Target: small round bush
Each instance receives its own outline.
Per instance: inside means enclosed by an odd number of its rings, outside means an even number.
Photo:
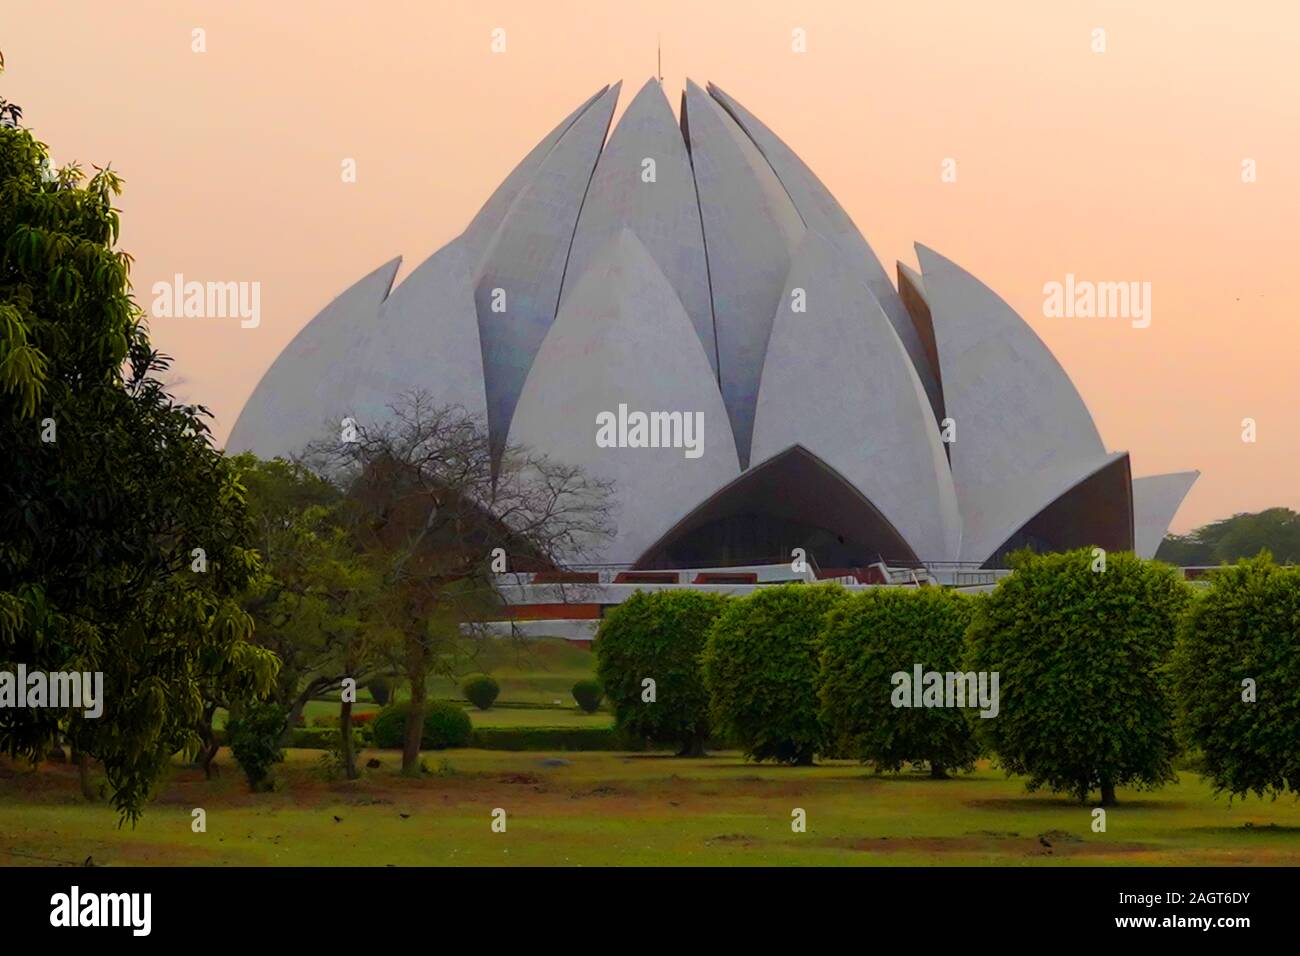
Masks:
[[[1266,554],[1211,573],[1209,589],[1197,598],[1182,621],[1173,669],[1181,727],[1189,743],[1201,752],[1201,771],[1219,791],[1243,797],[1252,792],[1259,797],[1300,791],[1300,684],[1300,568],[1276,566]]]
[[[367,686],[374,701],[382,707],[386,705],[390,702],[392,694],[392,680],[386,677],[377,677],[372,679],[368,682]]]
[[[461,686],[462,695],[480,710],[486,711],[491,707],[499,695],[500,689],[498,682],[487,674],[475,674],[465,679]]]
[[[717,730],[754,760],[770,759],[794,765],[809,765],[824,745],[818,696],[823,617],[848,595],[837,585],[790,584],[759,589],[744,599],[731,601],[711,627],[702,658],[704,681],[710,696],[710,710]]]
[[[973,599],[942,587],[878,588],[855,594],[826,615],[821,662],[821,714],[830,748],[843,756],[857,758],[879,770],[897,772],[906,763],[927,763],[935,778],[945,778],[949,769],[971,769],[979,752],[969,719],[978,706],[978,674],[974,684],[962,680],[965,632],[973,611]],[[918,664],[924,673],[955,674],[953,700],[958,706],[912,708],[911,682]],[[987,694],[990,685],[987,675],[983,686]]]
[[[598,708],[604,696],[604,689],[599,681],[592,679],[582,679],[573,685],[571,693],[578,706],[586,713],[594,713]]]
[[[729,601],[723,595],[685,590],[648,593],[639,591],[609,611],[601,623],[593,647],[597,661],[597,675],[614,712],[616,725],[626,737],[677,746],[679,756],[699,756],[710,735],[707,692],[704,686],[699,658],[710,626]],[[653,701],[647,700],[651,681],[655,692]]]
[[[472,725],[468,714],[461,707],[449,702],[426,703],[421,749],[434,750],[467,746],[472,736]],[[396,749],[403,747],[407,715],[410,709],[409,701],[386,707],[371,723],[371,738],[375,748]]]

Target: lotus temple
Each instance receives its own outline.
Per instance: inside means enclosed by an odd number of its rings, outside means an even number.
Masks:
[[[1153,556],[1197,472],[1133,477],[1129,452],[1108,450],[1071,379],[1033,331],[996,293],[938,251],[916,245],[917,269],[899,262],[895,283],[843,208],[791,148],[729,94],[688,81],[677,120],[658,79],[642,86],[610,132],[621,84],[603,88],[559,123],[509,174],[462,233],[393,287],[400,257],[360,278],[303,328],[262,377],[232,431],[227,450],[290,456],[344,417],[373,421],[403,392],[422,388],[439,404],[462,406],[485,422],[494,451],[520,444],[614,482],[617,530],[584,580],[627,588],[658,583],[737,585],[790,576],[794,548],[808,555],[807,576],[870,584],[926,576],[951,584],[996,572],[1015,548],[1058,550],[1087,545]]]

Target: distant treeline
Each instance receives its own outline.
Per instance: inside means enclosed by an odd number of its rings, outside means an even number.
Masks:
[[[1155,555],[1160,560],[1180,566],[1217,565],[1255,556],[1263,549],[1268,550],[1279,564],[1300,563],[1300,514],[1285,507],[1273,507],[1257,513],[1240,513],[1200,527],[1185,535],[1167,535]]]

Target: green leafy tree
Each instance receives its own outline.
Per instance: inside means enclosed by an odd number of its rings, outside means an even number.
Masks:
[[[703,680],[700,657],[710,627],[728,601],[723,595],[682,590],[648,593],[639,591],[609,611],[599,627],[594,644],[598,675],[615,715],[616,725],[627,735],[677,747],[679,756],[701,756],[710,734],[709,699]],[[653,698],[645,682],[653,680]]]
[[[1173,666],[1181,727],[1189,743],[1201,751],[1203,771],[1219,789],[1234,795],[1300,793],[1300,568],[1279,568],[1266,554],[1213,572],[1208,590],[1194,601],[1182,624]]]
[[[249,508],[263,556],[263,571],[244,594],[244,606],[256,620],[256,641],[274,651],[283,663],[276,695],[289,711],[281,742],[286,743],[309,700],[338,693],[340,702],[340,756],[348,779],[358,778],[352,729],[353,691],[389,669],[399,638],[377,610],[380,599],[381,573],[362,553],[345,524],[343,497],[339,490],[300,464],[277,459],[263,462],[249,453],[234,459],[240,479],[248,489]]]
[[[1288,508],[1275,507],[1256,513],[1242,513],[1204,525],[1185,535],[1168,535],[1157,552],[1157,559],[1181,566],[1212,565],[1232,563],[1244,558],[1251,558],[1267,550],[1279,563],[1294,564],[1300,562],[1300,515]]]
[[[1000,673],[1000,706],[997,718],[976,720],[976,727],[1008,772],[1028,775],[1030,792],[1043,787],[1086,801],[1090,792],[1100,791],[1102,805],[1114,804],[1118,785],[1152,790],[1174,779],[1172,762],[1177,752],[1167,669],[1180,616],[1189,601],[1190,590],[1173,568],[1124,553],[1109,554],[1101,571],[1091,548],[1039,556],[1023,552],[1012,556],[1013,574],[1003,579],[992,593],[978,603],[968,635],[967,669]]]
[[[711,627],[702,657],[704,681],[709,691],[713,724],[726,739],[739,745],[750,758],[800,765],[810,764],[823,746],[824,735],[820,719],[818,694],[823,617],[848,594],[837,585],[788,584],[758,590],[743,599],[730,602]]]
[[[204,407],[177,404],[159,380],[170,361],[151,346],[143,315],[129,294],[130,256],[116,248],[120,218],[112,204],[122,185],[115,171],[98,168],[88,180],[75,165],[53,171],[46,147],[17,125],[14,109],[3,103],[0,127],[0,420],[0,668],[103,673],[103,715],[90,720],[78,710],[6,709],[0,712],[0,749],[38,761],[62,737],[77,752],[85,781],[90,757],[102,762],[116,809],[134,821],[171,753],[198,748],[204,689],[219,680],[257,694],[271,687],[277,665],[274,656],[249,644],[253,623],[235,599],[259,570],[242,489],[224,457],[211,445]]]
[[[946,778],[948,769],[971,769],[979,752],[967,712],[959,708],[897,708],[892,703],[895,687],[891,676],[901,671],[911,676],[915,665],[940,673],[961,672],[965,649],[964,636],[973,611],[973,599],[944,588],[871,589],[843,601],[826,616],[821,663],[821,712],[828,738],[837,752],[857,757],[881,770],[897,772],[906,763],[928,763],[933,777]]]

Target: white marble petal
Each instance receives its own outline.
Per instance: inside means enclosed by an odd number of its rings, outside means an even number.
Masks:
[[[858,272],[861,279],[877,298],[915,366],[933,406],[937,409],[937,386],[923,359],[923,351],[910,318],[879,259],[841,205],[801,158],[769,128],[715,84],[709,84],[709,92],[736,120],[756,145],[777,175],[807,227],[823,234]]]
[[[618,505],[617,534],[601,558],[609,563],[631,563],[688,511],[740,473],[725,411],[703,349],[682,346],[694,339],[694,329],[680,301],[647,250],[629,229],[624,229],[594,259],[575,284],[536,359],[522,393],[509,436],[510,443],[543,451],[559,462],[583,467],[589,475],[614,480]],[[689,459],[681,447],[597,447],[597,414],[604,412],[618,414],[621,403],[631,412],[678,412],[703,415],[702,455]]]
[[[774,321],[757,403],[751,460],[756,465],[798,443],[820,458],[854,484],[894,526],[922,561],[956,561],[960,548],[961,523],[952,480],[928,399],[915,371],[883,311],[852,268],[827,239],[810,230],[796,253]],[[805,291],[806,312],[794,312],[791,292],[798,287]]]
[[[1141,477],[1133,480],[1133,499],[1135,534],[1135,553],[1141,558],[1153,558],[1167,533],[1169,526],[1190,489],[1200,475],[1199,471],[1192,470],[1183,472]]]
[[[498,453],[503,443],[523,384],[537,352],[554,320],[578,216],[621,88],[617,83],[579,116],[542,161],[529,184],[514,198],[485,254],[482,269],[475,277],[475,299],[482,347],[489,430]],[[504,302],[504,311],[493,311],[498,302]]]
[[[410,391],[423,391],[436,406],[457,406],[486,422],[486,409],[481,350],[470,275],[459,240],[452,242],[432,255],[397,286],[380,307],[374,332],[360,365],[351,411],[358,422],[366,423],[389,418],[391,404]]]
[[[683,102],[683,127],[688,137],[703,223],[717,339],[719,384],[731,421],[742,467],[748,467],[754,413],[772,319],[780,300],[793,253],[805,230],[796,210],[767,162],[732,118],[697,85],[688,80]]]
[[[675,290],[697,332],[697,337],[712,366],[717,367],[712,308],[698,201],[689,158],[677,122],[657,80],[649,79],[625,110],[601,154],[583,205],[567,267],[561,304],[591,262],[626,227],[636,235]]]
[[[378,311],[389,291],[401,261],[400,256],[382,265],[343,292],[306,325],[284,349],[253,390],[225,445],[230,454],[251,450],[262,458],[296,455],[307,444],[339,430],[342,419],[351,413],[353,397],[376,326]]]
[[[960,267],[924,246],[916,245],[938,348],[946,412],[955,422],[955,439],[949,450],[957,496],[964,522],[963,553],[969,560],[982,560],[1015,529],[1004,531],[1006,524],[1022,524],[1048,503],[1037,496],[1007,500],[1008,489],[1042,481],[1048,489],[1099,468],[1107,454],[1088,410],[1061,366],[1029,326],[994,292]],[[1018,506],[1024,514],[1008,517],[1005,509]]]

